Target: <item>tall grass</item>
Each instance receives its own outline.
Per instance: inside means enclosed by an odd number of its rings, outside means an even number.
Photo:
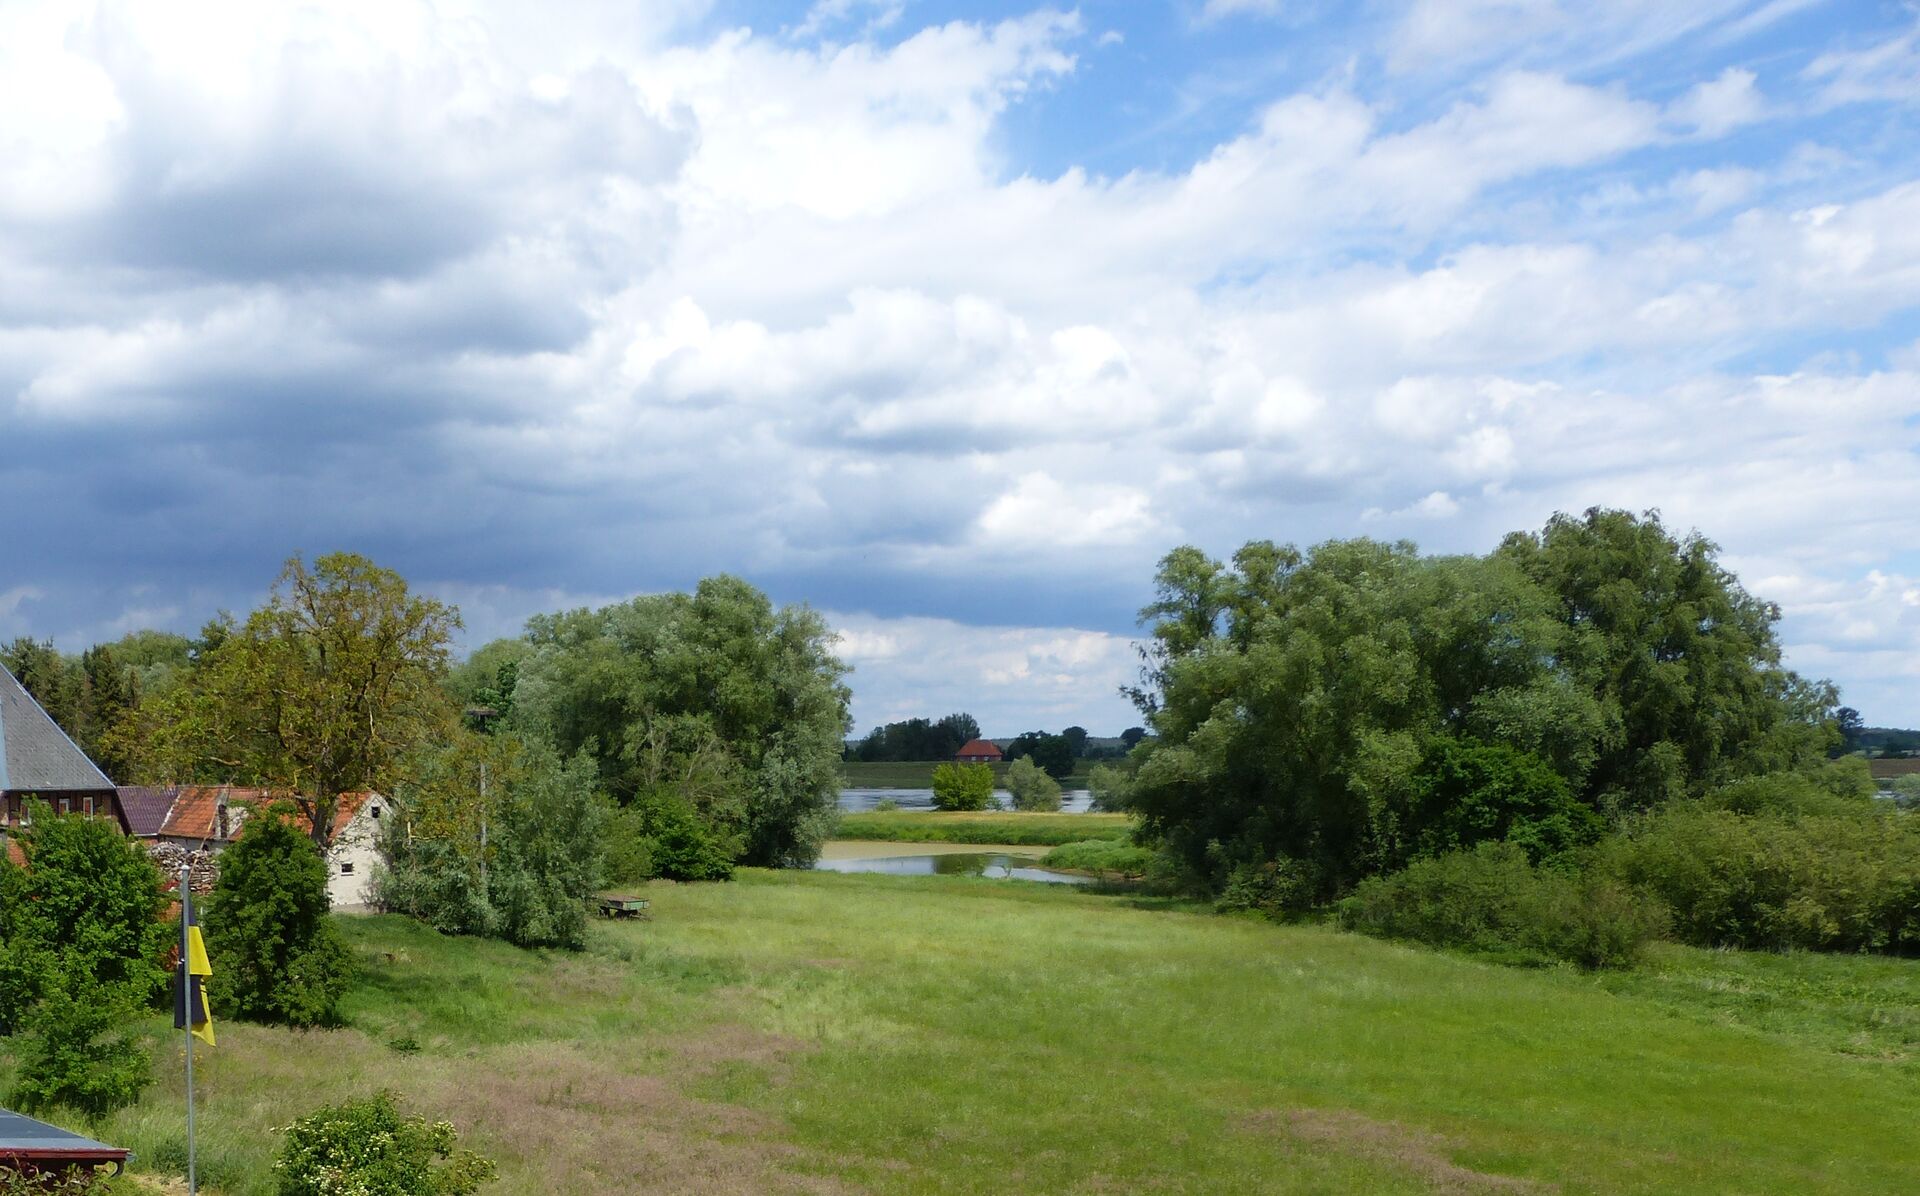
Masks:
[[[1133,826],[1125,814],[1062,814],[1003,812],[893,812],[842,813],[835,834],[836,838],[899,842],[970,843],[1022,846],[1054,846],[1087,840],[1126,841]]]

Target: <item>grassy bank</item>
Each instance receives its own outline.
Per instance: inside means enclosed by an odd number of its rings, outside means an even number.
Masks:
[[[1049,847],[1086,840],[1125,840],[1132,826],[1126,815],[1117,814],[1052,814],[1009,812],[894,812],[842,813],[834,836],[838,838],[904,842],[993,844]]]
[[[889,788],[920,789],[931,788],[931,772],[941,761],[911,762],[844,762],[840,764],[843,786],[847,788]],[[1066,790],[1088,788],[1087,774],[1098,763],[1115,763],[1111,761],[1076,761],[1075,771],[1061,783]],[[988,765],[994,770],[996,785],[1003,786],[1007,764],[1000,763]]]
[[[746,873],[735,885],[652,886],[655,922],[596,927],[591,954],[567,958],[440,936],[394,917],[343,921],[365,975],[343,1032],[293,1033],[222,1024],[219,1047],[199,1053],[203,1166],[223,1196],[266,1196],[274,1128],[319,1103],[389,1085],[502,1163],[497,1193],[712,1192],[1435,1192],[1886,1192],[1911,1190],[1920,1171],[1920,1072],[1910,1011],[1920,1004],[1920,972],[1912,962],[1836,957],[1808,961],[1663,948],[1652,970],[1629,978],[1508,969],[1315,928],[1184,913],[1143,901],[980,879]],[[98,1135],[133,1148],[148,1169],[180,1155],[178,1054],[170,1035],[156,1053],[162,1079],[140,1107],[111,1118]]]

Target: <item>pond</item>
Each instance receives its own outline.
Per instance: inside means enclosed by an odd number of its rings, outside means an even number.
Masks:
[[[933,807],[932,790],[927,788],[912,789],[890,788],[841,789],[839,796],[839,810],[850,812],[870,811],[883,800],[891,800],[902,810],[930,811]],[[1088,790],[1068,790],[1063,796],[1062,813],[1089,813],[1092,796]],[[1011,796],[1005,789],[995,790],[995,796],[1002,808],[1011,809]]]
[[[1090,877],[1052,871],[1038,866],[1033,858],[985,852],[968,852],[934,855],[897,856],[832,860],[823,859],[816,863],[816,870],[846,873],[879,873],[895,875],[971,875],[997,879],[1027,880],[1048,883],[1079,884],[1089,883]]]

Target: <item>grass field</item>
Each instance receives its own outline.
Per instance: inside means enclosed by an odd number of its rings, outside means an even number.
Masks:
[[[931,788],[931,772],[941,761],[911,762],[854,762],[842,761],[840,766],[844,788],[893,788],[920,789]],[[1061,783],[1068,790],[1088,788],[1087,774],[1099,761],[1075,761],[1075,771]],[[1006,763],[988,765],[994,770],[996,785],[1004,785]]]
[[[1920,966],[1904,960],[1760,957],[1663,948],[1645,973],[1614,977],[1509,969],[1338,933],[1181,911],[1147,901],[987,880],[745,872],[735,885],[652,886],[655,922],[596,927],[592,952],[571,958],[443,937],[394,917],[343,921],[366,976],[351,1002],[351,1030],[304,1034],[221,1024],[219,1048],[201,1053],[203,1165],[224,1196],[267,1194],[275,1128],[322,1102],[388,1085],[501,1162],[500,1194],[650,1192],[1566,1192],[1897,1192],[1920,1186],[1920,1075],[1913,1010],[1920,1006]],[[148,1100],[99,1129],[152,1169],[181,1157],[178,1053],[169,1037]]]
[[[1124,814],[1057,814],[1006,812],[893,811],[885,812],[842,813],[835,832],[835,838],[906,842],[1049,846],[1099,839],[1125,840],[1132,826]]]

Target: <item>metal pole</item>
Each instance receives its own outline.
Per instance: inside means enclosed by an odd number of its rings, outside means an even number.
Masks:
[[[188,1196],[197,1196],[197,1183],[193,1067],[193,1034],[192,979],[189,967],[188,931],[191,915],[191,864],[182,866],[180,887],[181,899],[180,982],[183,990],[182,1003],[186,1010],[185,1053],[188,1162]]]

